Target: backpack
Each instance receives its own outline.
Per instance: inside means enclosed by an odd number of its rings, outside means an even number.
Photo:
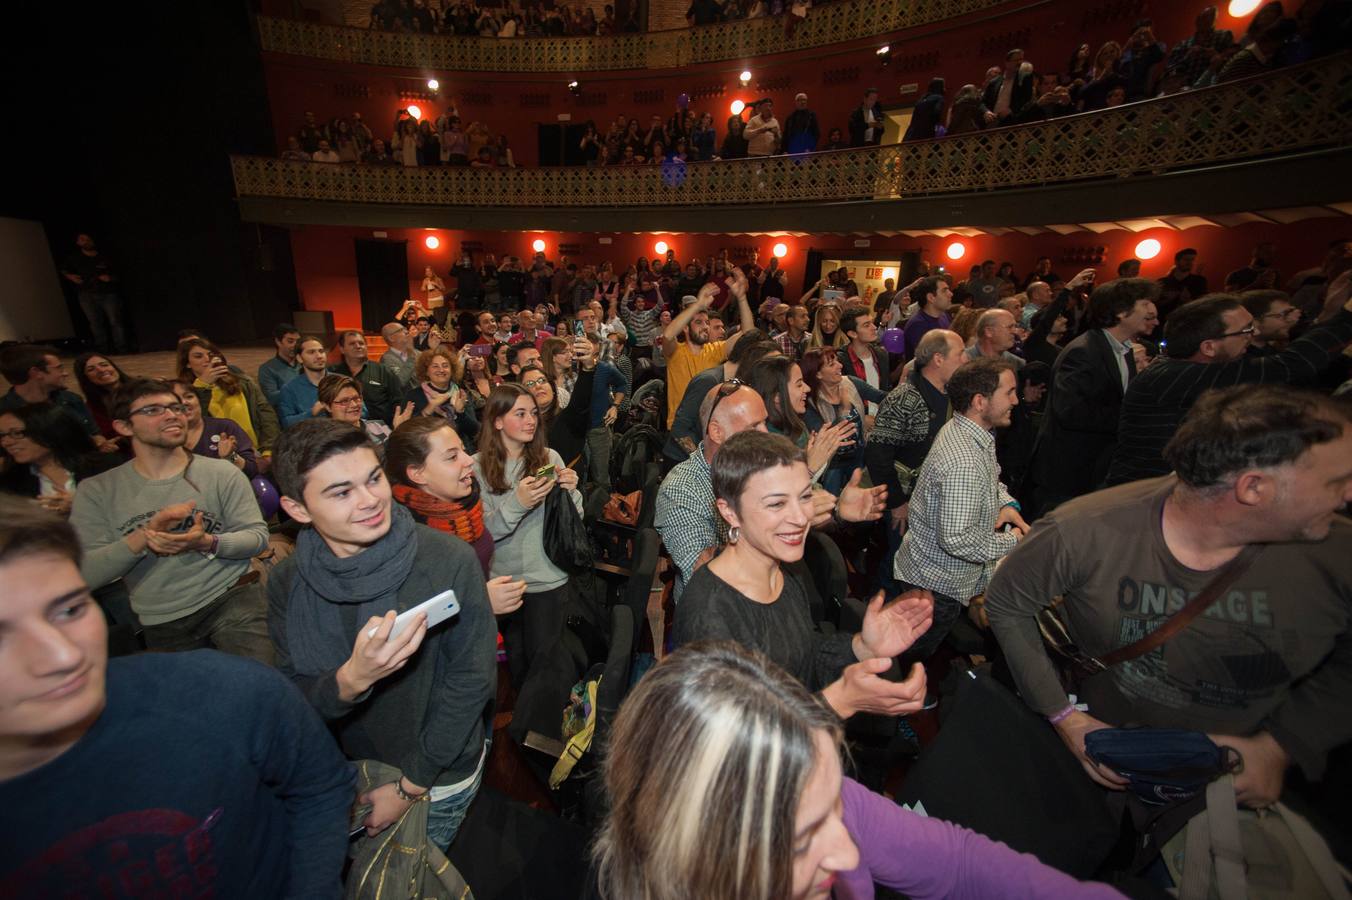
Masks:
[[[660,430],[664,430],[666,411],[666,384],[661,378],[654,378],[640,385],[628,400],[628,416],[624,424],[624,430],[628,430],[638,425],[645,425]]]
[[[662,437],[655,428],[647,424],[635,424],[616,438],[612,448],[609,468],[612,492],[620,494],[628,494],[642,489],[647,464],[658,458],[662,445]]]

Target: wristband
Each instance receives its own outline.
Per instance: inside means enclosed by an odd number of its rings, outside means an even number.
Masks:
[[[394,783],[397,794],[401,799],[407,802],[417,802],[423,800],[429,799],[430,790],[419,794],[410,794],[402,787],[402,776]]]
[[[1012,500],[1005,504],[1006,507],[1013,507],[1016,511],[1021,513],[1021,504],[1016,500]]]
[[[1047,721],[1054,726],[1065,720],[1072,714],[1077,711],[1075,705],[1071,704],[1053,715],[1047,717]]]

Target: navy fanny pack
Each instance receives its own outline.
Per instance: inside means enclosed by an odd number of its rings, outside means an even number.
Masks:
[[[1085,751],[1089,758],[1128,779],[1130,789],[1142,802],[1153,805],[1166,805],[1189,799],[1203,791],[1211,781],[1223,774],[1239,770],[1243,762],[1232,748],[1218,746],[1204,733],[1190,730],[1139,727],[1135,728],[1105,728],[1085,734]]]

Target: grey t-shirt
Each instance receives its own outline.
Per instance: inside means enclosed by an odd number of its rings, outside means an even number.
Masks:
[[[127,582],[132,607],[144,626],[177,620],[196,612],[228,591],[248,569],[249,559],[266,549],[269,534],[248,478],[230,462],[193,455],[189,467],[171,479],[151,480],[140,475],[133,461],[79,483],[70,518],[84,550],[82,573],[91,587],[99,587],[123,577]],[[163,507],[194,500],[196,512],[202,513],[206,532],[218,536],[218,549],[214,559],[196,550],[162,558],[148,551],[138,555],[130,551],[123,538],[142,526]]]
[[[1352,738],[1352,522],[1339,518],[1323,541],[1266,544],[1222,599],[1156,650],[1086,680],[1080,692],[1092,716],[1117,727],[1138,724],[1241,735],[1267,730],[1312,779],[1322,770],[1326,752]],[[1067,699],[1043,647],[1034,617],[1055,596],[1065,596],[1064,613],[1076,644],[1096,657],[1136,641],[1158,627],[1217,574],[1185,568],[1170,552],[1161,534],[1162,508],[1177,479],[1171,475],[1131,483],[1077,498],[1044,517],[999,566],[986,592],[986,610],[1019,689],[1032,709],[1047,716],[1065,707]]]

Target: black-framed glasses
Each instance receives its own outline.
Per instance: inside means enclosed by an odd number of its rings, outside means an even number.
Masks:
[[[1256,331],[1255,324],[1251,323],[1247,326],[1237,331],[1233,332],[1224,333],[1219,337],[1222,339],[1234,336],[1252,336]]]
[[[180,402],[171,404],[151,404],[128,412],[128,416],[144,416],[148,418],[157,418],[163,415],[166,411],[182,416],[187,414],[189,408]]]
[[[0,431],[0,440],[23,440],[26,436],[26,431],[23,429],[12,429],[14,430]]]
[[[534,388],[548,383],[547,378],[537,378],[522,383],[522,387],[530,390]]]
[[[704,422],[703,431],[706,432],[718,406],[724,398],[736,392],[741,387],[745,384],[741,379],[733,378],[720,384],[708,414]]]

